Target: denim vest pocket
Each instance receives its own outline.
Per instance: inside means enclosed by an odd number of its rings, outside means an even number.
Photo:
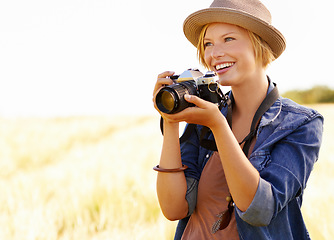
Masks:
[[[270,165],[271,159],[270,152],[268,151],[257,151],[252,153],[249,159],[253,166],[259,171],[263,170],[269,163]]]

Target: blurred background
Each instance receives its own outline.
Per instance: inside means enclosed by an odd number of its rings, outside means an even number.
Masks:
[[[56,1],[30,0],[15,0],[0,2],[0,115],[5,116],[49,116],[133,114],[154,113],[151,101],[152,90],[158,73],[169,69],[179,73],[190,67],[202,69],[196,58],[196,50],[183,36],[182,23],[191,12],[208,7],[212,0],[157,1],[149,0],[137,1],[93,0],[60,0]],[[334,3],[329,0],[320,0],[315,3],[309,0],[281,1],[263,0],[273,16],[273,25],[283,33],[287,40],[287,48],[281,57],[271,65],[267,72],[277,84],[281,92],[293,89],[306,89],[316,85],[325,85],[333,87],[332,64],[334,33],[330,25],[334,22],[332,11]]]
[[[152,106],[152,92],[158,73],[169,70],[179,73],[190,67],[203,70],[196,57],[196,50],[183,36],[182,23],[191,12],[210,6],[211,0],[158,1],[148,0],[139,1],[91,0],[13,0],[0,2],[0,188],[2,192],[0,196],[0,239],[172,239],[175,223],[164,219],[160,212],[155,193],[155,183],[156,173],[151,168],[158,163],[162,140],[159,130],[159,117]],[[333,141],[334,129],[330,123],[334,121],[332,58],[334,54],[334,32],[331,25],[334,21],[332,11],[334,3],[329,0],[312,1],[308,0],[278,1],[262,0],[272,13],[273,25],[281,31],[287,40],[287,48],[283,55],[269,67],[268,74],[278,85],[280,92],[300,103],[309,105],[324,115],[326,120],[322,151],[306,190],[303,211],[312,239],[329,239],[333,235],[334,214],[330,204],[334,203],[334,194],[330,184],[334,184],[331,170],[334,166],[333,151],[330,145]]]

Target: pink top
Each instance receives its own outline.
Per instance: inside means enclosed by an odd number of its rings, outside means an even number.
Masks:
[[[196,209],[191,216],[183,234],[182,240],[189,239],[228,239],[230,240],[239,239],[234,212],[234,210],[232,215],[231,220],[227,228],[220,230],[213,234],[211,231],[213,225],[219,218],[216,216],[227,209],[228,204],[226,197],[230,196],[229,191],[218,152],[214,152],[204,168],[198,186],[198,192]]]

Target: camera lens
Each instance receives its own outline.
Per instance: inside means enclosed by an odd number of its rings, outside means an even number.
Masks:
[[[175,106],[175,98],[172,92],[166,91],[162,91],[161,96],[161,103],[162,107],[166,109],[168,111],[172,111]]]
[[[159,92],[156,97],[156,103],[159,110],[165,113],[171,113],[177,107],[178,99],[176,94],[172,88],[168,87],[163,87]]]
[[[167,86],[161,89],[158,93],[156,97],[156,104],[159,110],[162,112],[170,114],[179,112],[188,107],[193,105],[184,100],[184,95],[187,94],[193,95],[197,95],[197,91],[196,86],[194,81],[185,81],[185,82],[173,84],[174,85]]]

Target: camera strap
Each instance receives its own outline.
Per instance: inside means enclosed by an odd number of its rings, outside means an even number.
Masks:
[[[243,150],[246,156],[248,156],[249,149],[253,138],[255,137],[257,132],[260,120],[263,115],[276,101],[279,97],[279,92],[277,88],[275,83],[273,83],[274,85],[274,89],[268,94],[259,107],[256,112],[252,121],[250,132],[243,140],[239,145],[243,143],[245,143],[243,147]],[[232,126],[232,122],[230,126],[231,128]]]

